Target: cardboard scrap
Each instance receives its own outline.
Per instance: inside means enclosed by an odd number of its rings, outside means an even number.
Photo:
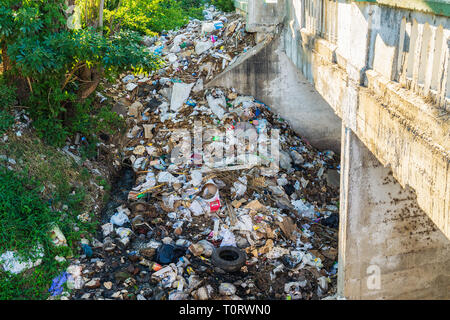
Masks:
[[[277,226],[278,225],[285,236],[287,238],[293,241],[295,241],[296,238],[294,234],[292,233],[295,231],[297,231],[297,226],[293,220],[289,217],[284,217],[283,221],[281,222],[277,222]]]

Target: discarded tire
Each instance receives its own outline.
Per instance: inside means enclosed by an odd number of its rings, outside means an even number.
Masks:
[[[224,270],[228,272],[234,272],[239,271],[241,267],[245,264],[246,259],[246,255],[243,251],[236,247],[230,246],[225,246],[215,249],[211,258],[212,262],[215,266]]]

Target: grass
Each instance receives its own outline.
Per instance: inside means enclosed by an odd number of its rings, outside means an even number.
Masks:
[[[2,134],[8,130],[13,124],[14,123],[14,119],[10,114],[10,113],[4,110],[0,110],[0,134]]]
[[[44,251],[43,263],[18,275],[5,272],[0,266],[0,300],[33,299],[46,299],[49,295],[48,291],[53,279],[66,269],[69,263],[56,261],[55,256],[62,256],[67,258],[78,255],[80,248],[79,242],[81,237],[89,238],[96,228],[96,222],[83,222],[78,219],[78,215],[88,212],[93,217],[90,210],[105,199],[107,193],[98,190],[97,184],[102,185],[107,192],[111,188],[103,177],[94,178],[88,170],[75,162],[71,157],[52,146],[46,144],[38,138],[34,130],[22,130],[22,136],[18,138],[11,128],[15,121],[10,111],[16,100],[14,90],[5,84],[0,74],[0,100],[3,104],[0,108],[0,255],[7,251],[14,251],[25,260],[36,260],[34,253],[40,245]],[[88,118],[88,127],[83,127],[83,122],[77,123],[81,129],[88,131],[96,130],[107,132],[118,130],[124,125],[122,120],[114,116],[107,107],[102,107],[93,118]],[[47,232],[54,223],[59,226],[67,241],[68,247],[54,247]],[[91,143],[85,152],[84,159],[94,153],[95,143]],[[8,136],[7,140],[3,140],[4,134]]]
[[[88,211],[96,201],[98,190],[90,181],[95,181],[88,170],[80,166],[69,157],[58,150],[45,144],[39,139],[29,133],[24,133],[22,137],[17,137],[11,132],[6,143],[0,140],[0,154],[16,161],[16,165],[12,165],[5,160],[0,160],[0,255],[8,250],[16,251],[25,258],[32,257],[37,245],[42,245],[45,255],[41,265],[16,275],[0,271],[0,299],[46,299],[49,295],[48,290],[54,278],[67,268],[68,262],[59,263],[53,258],[57,255],[67,257],[78,254],[80,248],[79,241],[81,237],[87,237],[95,231],[96,222],[81,222],[76,216]],[[48,236],[48,231],[51,223],[56,223],[62,231],[68,241],[68,247],[54,247]],[[15,171],[9,170],[6,166],[11,166]],[[107,182],[100,178],[106,187]]]

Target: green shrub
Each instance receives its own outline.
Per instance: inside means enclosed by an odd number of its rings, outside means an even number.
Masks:
[[[16,100],[16,96],[14,88],[10,87],[3,82],[5,82],[3,78],[0,78],[0,135],[6,132],[14,123],[14,117],[10,114],[9,110],[13,105]]]
[[[31,181],[23,176],[18,176],[13,172],[0,165],[0,194],[2,194],[2,198],[0,202],[0,239],[0,253],[12,249],[24,252],[28,256],[39,244],[43,245],[48,243],[46,234],[50,223],[56,220],[55,213],[52,213],[48,205],[39,198],[39,184],[35,181]],[[28,242],[23,240],[28,238]]]
[[[113,134],[117,134],[126,128],[125,120],[116,113],[111,111],[111,106],[103,106],[97,110],[93,111],[92,109],[93,99],[89,99],[83,103],[77,103],[75,107],[75,116],[70,121],[70,130],[67,134],[72,135],[78,133],[85,138],[85,144],[82,145],[80,149],[82,157],[90,159],[95,157],[97,154],[97,150],[96,146],[99,141],[97,137],[100,133]]]
[[[177,0],[180,2],[181,6],[185,12],[185,14],[189,17],[201,20],[203,20],[203,13],[205,2],[205,0]]]
[[[113,134],[121,130],[125,129],[126,125],[125,124],[125,120],[116,113],[111,111],[111,107],[102,107],[98,113],[94,117],[95,123],[95,127],[94,132],[99,133],[103,132],[104,133]]]
[[[53,278],[59,274],[67,265],[67,263],[59,263],[54,259],[56,255],[67,256],[71,254],[81,235],[94,232],[96,225],[92,223],[81,223],[76,217],[82,212],[86,194],[84,188],[73,188],[66,180],[66,175],[60,171],[54,170],[53,174],[57,177],[59,182],[51,198],[48,202],[41,199],[42,184],[27,173],[16,173],[7,169],[0,163],[0,253],[11,250],[16,251],[21,257],[35,261],[38,246],[42,247],[44,251],[43,261],[41,265],[16,275],[0,271],[0,299],[45,299],[48,295],[47,291]],[[68,247],[56,247],[52,244],[48,234],[49,229],[52,224],[57,224],[67,239]],[[64,212],[55,211],[50,207],[60,207],[63,203],[68,205],[68,210]],[[73,229],[76,224],[78,229]]]
[[[14,118],[8,111],[0,109],[0,135],[1,135],[7,131],[14,123]]]
[[[211,4],[213,5],[222,11],[227,12],[235,11],[234,10],[235,8],[233,0],[211,0]]]
[[[74,189],[65,179],[64,173],[57,171],[53,173],[60,176],[60,181],[50,202],[46,202],[40,198],[41,193],[42,183],[25,173],[17,173],[7,169],[4,165],[0,165],[0,194],[2,194],[0,201],[0,242],[0,253],[9,250],[16,250],[22,253],[26,257],[32,257],[34,253],[34,249],[40,244],[46,248],[50,244],[48,235],[49,227],[52,223],[57,223],[65,235],[70,245],[76,237],[73,236],[75,232],[72,227],[73,223],[79,222],[76,217],[80,213],[80,204],[84,201],[86,193],[82,188]],[[55,206],[61,203],[67,204],[70,210],[64,214],[60,212],[52,210],[50,205]]]
[[[181,5],[183,9],[188,10],[192,8],[200,8],[204,6],[205,2],[205,0],[177,0]]]
[[[128,29],[152,36],[165,30],[170,30],[178,28],[188,23],[189,17],[202,19],[203,4],[203,0],[123,0],[120,7],[110,7],[105,10],[106,23],[111,29],[111,24],[119,24],[123,29]]]
[[[59,146],[63,145],[67,137],[72,131],[70,118],[76,117],[81,110],[86,114],[90,112],[90,108],[79,108],[95,90],[102,77],[109,77],[130,69],[143,73],[158,69],[161,64],[159,60],[140,45],[142,39],[139,34],[129,31],[121,31],[108,38],[92,28],[70,30],[67,26],[64,0],[37,0],[33,1],[5,0],[0,5],[0,45],[2,49],[3,62],[6,75],[13,79],[26,79],[29,89],[28,106],[36,128],[40,136],[50,143]]]
[[[9,86],[5,83],[4,79],[0,78],[0,109],[6,110],[13,106],[13,105],[16,100],[15,88]]]

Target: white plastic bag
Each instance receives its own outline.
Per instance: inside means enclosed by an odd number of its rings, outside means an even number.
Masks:
[[[129,222],[129,218],[128,217],[125,213],[121,212],[117,212],[111,217],[110,222],[115,225],[120,226],[124,225],[124,224]]]
[[[236,242],[234,234],[228,229],[222,226],[222,228],[219,235],[223,238],[221,243],[220,246],[235,246],[236,248]]]

